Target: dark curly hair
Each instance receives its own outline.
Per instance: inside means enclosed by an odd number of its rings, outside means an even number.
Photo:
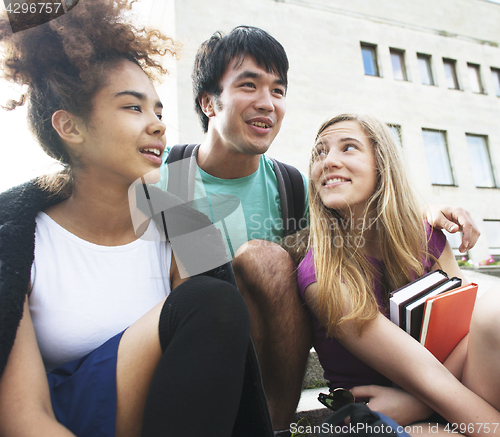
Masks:
[[[29,99],[28,122],[30,128],[47,154],[61,162],[66,168],[66,172],[70,173],[70,159],[58,135],[52,126],[51,116],[58,110],[65,110],[88,121],[92,111],[93,96],[106,84],[107,72],[126,58],[140,66],[151,79],[158,79],[166,73],[160,61],[162,56],[168,54],[175,56],[179,47],[174,41],[157,30],[135,27],[126,15],[136,0],[81,0],[73,9],[57,19],[14,34],[6,17],[0,17],[0,45],[4,53],[1,63],[1,78],[22,85],[27,85],[27,92],[17,101],[10,100],[4,108],[13,109]],[[18,19],[34,19],[26,14],[20,14]],[[31,21],[25,28],[32,26]]]
[[[286,87],[288,82],[287,77],[289,65],[287,56],[283,47],[278,41],[265,31],[259,28],[250,26],[238,26],[227,35],[217,32],[200,46],[196,55],[194,67],[192,75],[195,109],[199,116],[204,132],[208,131],[208,118],[202,111],[199,101],[203,91],[218,98],[222,92],[220,82],[228,66],[234,58],[242,62],[245,56],[252,56],[260,67],[264,68],[267,72],[276,74]]]

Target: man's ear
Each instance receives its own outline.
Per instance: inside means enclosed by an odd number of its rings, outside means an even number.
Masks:
[[[82,121],[77,117],[67,111],[63,110],[57,110],[52,116],[52,125],[53,127],[64,142],[68,144],[78,144],[82,143],[84,139],[82,133]]]
[[[203,92],[198,99],[198,101],[203,112],[208,118],[215,116],[215,100],[213,95],[209,95],[208,93],[204,92]]]

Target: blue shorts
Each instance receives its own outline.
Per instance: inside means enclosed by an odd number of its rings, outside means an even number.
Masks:
[[[116,422],[116,367],[118,346],[123,333],[121,332],[87,355],[57,368],[47,374],[54,413],[59,422],[79,437],[114,437]]]

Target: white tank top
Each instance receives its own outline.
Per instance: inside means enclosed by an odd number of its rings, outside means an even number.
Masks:
[[[47,371],[83,356],[132,324],[170,293],[170,281],[171,247],[168,242],[160,241],[160,234],[152,220],[143,237],[123,246],[100,246],[81,239],[60,226],[46,214],[42,212],[36,217],[35,257],[31,272],[31,293],[29,297],[29,305],[38,343]]]

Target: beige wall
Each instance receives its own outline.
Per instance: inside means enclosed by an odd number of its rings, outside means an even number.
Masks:
[[[479,189],[475,187],[469,162],[465,133],[488,135],[493,164],[500,185],[500,98],[494,95],[490,67],[500,68],[500,31],[500,5],[481,0],[287,0],[153,0],[156,8],[151,16],[155,24],[162,23],[165,31],[175,36],[184,46],[182,56],[175,66],[173,75],[164,88],[171,113],[170,142],[198,142],[204,138],[193,108],[190,75],[196,48],[216,30],[228,32],[237,25],[245,24],[261,27],[278,39],[286,49],[290,62],[287,114],[281,131],[268,154],[295,165],[306,173],[308,155],[316,129],[327,116],[335,112],[348,109],[373,112],[386,122],[401,125],[404,154],[412,180],[421,195],[427,202],[444,202],[461,205],[471,211],[477,224],[481,227],[483,219],[500,219],[500,195],[498,189]],[[422,140],[421,128],[446,130],[450,155],[457,187],[431,186]],[[381,77],[365,77],[360,48],[360,41],[377,44]],[[409,81],[401,82],[393,79],[389,47],[405,50]],[[435,86],[420,85],[416,52],[432,55]],[[467,73],[467,62],[480,64],[486,94],[475,94],[470,91]],[[447,90],[442,62],[443,57],[456,59],[460,90]],[[470,255],[476,262],[488,257],[488,241],[484,236]]]

